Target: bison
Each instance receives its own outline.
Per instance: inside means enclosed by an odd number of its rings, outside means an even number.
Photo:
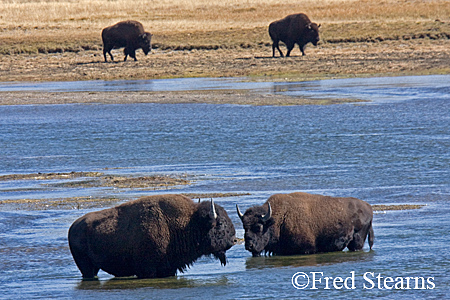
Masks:
[[[141,278],[149,278],[175,276],[177,270],[182,272],[199,258],[204,255],[214,255],[223,265],[227,265],[225,252],[236,243],[235,229],[225,210],[211,200],[195,203],[189,198],[182,195],[173,195],[169,194],[143,197],[112,208],[86,214],[75,221],[71,226],[68,233],[69,247],[75,262],[82,274],[83,279],[94,279],[100,269],[117,277],[134,276]]]
[[[367,202],[354,198],[341,198],[303,193],[273,194],[262,206],[255,206],[248,209],[243,215],[240,211],[238,205],[236,205],[237,212],[243,224],[244,229],[245,247],[254,257],[259,256],[263,250],[267,254],[285,255],[306,254],[336,251],[341,251],[347,247],[351,251],[362,250],[367,234],[370,248],[373,246],[374,236],[372,225],[373,212],[371,207]]]
[[[126,61],[128,55],[137,61],[135,50],[142,48],[142,49],[146,56],[151,50],[151,40],[152,34],[144,31],[143,25],[139,22],[131,20],[123,21],[111,26],[107,27],[102,30],[103,52],[104,58],[106,63],[107,59],[106,55],[108,52],[112,60],[114,60],[110,50],[124,47],[124,54],[125,56],[124,61]]]
[[[320,39],[319,36],[319,27],[321,26],[311,22],[309,18],[303,13],[291,14],[280,20],[272,22],[269,26],[269,34],[273,42],[272,47],[273,53],[273,57],[275,57],[275,50],[277,48],[282,58],[283,54],[279,47],[279,40],[286,44],[287,50],[286,57],[289,57],[292,50],[297,42],[298,45],[303,56],[305,54],[304,49],[306,44],[310,42],[316,47]]]

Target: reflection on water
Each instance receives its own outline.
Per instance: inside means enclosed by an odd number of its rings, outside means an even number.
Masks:
[[[225,286],[229,284],[229,279],[225,276],[221,276],[208,279],[209,278],[193,279],[182,277],[176,277],[162,278],[148,279],[126,278],[112,278],[108,280],[81,281],[77,286],[77,289],[84,290],[94,290],[137,289],[145,288],[160,289],[172,289],[193,288],[213,286]]]
[[[352,252],[347,251],[341,252],[305,255],[289,256],[272,256],[250,257],[246,259],[246,269],[257,269],[287,267],[292,267],[299,268],[308,266],[311,267],[319,267],[327,265],[334,265],[342,263],[363,262],[371,262],[376,254],[374,251],[366,251]]]
[[[441,76],[343,80],[302,83],[245,83],[235,79],[125,82],[131,90],[190,88],[248,88],[260,91],[314,96],[353,97],[376,101],[375,105],[264,107],[192,104],[169,104],[0,106],[0,174],[51,172],[96,171],[116,175],[145,176],[159,174],[187,175],[193,182],[170,191],[163,189],[154,191],[111,187],[83,187],[30,180],[0,182],[0,298],[40,299],[212,299],[290,299],[298,297],[314,298],[448,299],[450,288],[448,234],[450,230],[450,127],[449,76]],[[67,243],[67,231],[73,220],[97,208],[70,205],[33,210],[32,206],[16,206],[3,203],[9,199],[50,199],[54,201],[76,197],[117,198],[119,202],[144,195],[160,193],[238,193],[244,195],[213,199],[227,210],[239,237],[243,237],[242,225],[235,211],[236,203],[243,208],[261,204],[273,193],[298,191],[360,198],[372,204],[425,204],[424,208],[408,211],[391,211],[374,215],[375,241],[373,251],[345,252],[285,257],[252,257],[242,244],[234,246],[227,252],[228,262],[225,268],[214,258],[203,257],[184,273],[172,278],[158,279],[112,279],[110,275],[100,272],[98,281],[84,282],[72,258]],[[434,276],[436,288],[432,290],[413,290],[363,289],[361,279],[365,271],[395,277]],[[357,274],[356,290],[296,290],[290,282],[295,272],[321,272],[330,277],[348,276],[353,271]],[[124,83],[86,82],[84,86],[78,83],[2,84],[0,90],[10,89],[55,90],[124,89]]]
[[[144,80],[89,81],[69,82],[40,82],[26,83],[6,82],[0,83],[0,91],[32,91],[55,92],[71,92],[88,91],[92,92],[137,91],[177,91],[208,90],[251,90],[263,93],[284,94],[288,95],[315,98],[344,98],[368,100],[376,102],[385,102],[410,100],[427,98],[432,99],[450,100],[450,75],[436,75],[432,76],[414,76],[396,77],[339,79],[301,82],[250,82],[245,78],[191,78]]]

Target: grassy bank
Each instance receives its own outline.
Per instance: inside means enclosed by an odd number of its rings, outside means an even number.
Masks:
[[[267,33],[267,25],[272,21],[294,12],[306,12],[313,21],[322,24],[322,40],[326,43],[373,41],[400,39],[404,40],[417,38],[448,39],[450,35],[450,2],[441,0],[433,1],[382,1],[372,0],[354,1],[350,0],[300,1],[279,1],[275,0],[261,1],[214,0],[132,1],[118,0],[112,1],[88,0],[74,1],[70,0],[40,1],[11,0],[0,2],[0,41],[0,54],[29,53],[47,53],[69,51],[76,52],[101,48],[100,32],[103,28],[120,20],[133,19],[141,21],[154,35],[153,43],[159,49],[205,49],[247,47],[269,44],[270,39]]]

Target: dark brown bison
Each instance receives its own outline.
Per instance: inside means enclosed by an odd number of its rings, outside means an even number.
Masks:
[[[309,18],[303,13],[287,15],[285,18],[272,22],[269,26],[269,34],[273,42],[272,46],[273,52],[273,57],[275,57],[275,50],[277,48],[282,58],[283,54],[279,47],[279,40],[286,44],[287,50],[286,57],[289,57],[292,50],[297,43],[303,56],[305,54],[304,49],[306,44],[310,42],[316,47],[320,39],[319,36],[319,27],[321,26],[311,22]]]
[[[139,22],[131,20],[123,21],[111,26],[107,27],[102,30],[103,52],[104,58],[106,63],[107,59],[106,55],[108,52],[112,60],[114,60],[110,50],[124,47],[124,54],[125,56],[124,61],[126,61],[128,55],[136,60],[136,50],[141,48],[146,56],[151,50],[151,40],[152,34],[144,31],[143,25]]]
[[[93,279],[101,269],[117,277],[131,276],[135,275],[139,278],[149,278],[174,276],[177,270],[182,272],[203,255],[213,255],[221,261],[222,265],[226,264],[225,252],[236,243],[235,229],[225,210],[211,200],[197,203],[182,195],[159,195],[145,197],[111,208],[86,214],[75,221],[69,229],[68,238],[71,253],[84,279]]]
[[[270,197],[264,205],[251,207],[243,215],[236,204],[238,214],[243,223],[245,234],[245,248],[255,256],[259,256],[263,250],[269,254],[283,255],[306,254],[323,252],[340,251],[347,247],[351,251],[362,250],[367,234],[371,249],[374,239],[372,224],[373,213],[370,204],[355,198],[340,198],[302,193],[292,193],[290,194],[276,194]]]

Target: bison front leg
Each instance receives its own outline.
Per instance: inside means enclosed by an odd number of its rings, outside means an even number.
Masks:
[[[134,49],[132,48],[126,47],[124,50],[124,54],[125,56],[124,61],[128,60],[127,59],[128,54],[130,57],[134,59],[134,61],[137,61],[136,57],[136,53]]]
[[[305,47],[305,45],[299,45],[299,48],[302,54],[302,56],[305,56],[306,55],[304,51]]]

